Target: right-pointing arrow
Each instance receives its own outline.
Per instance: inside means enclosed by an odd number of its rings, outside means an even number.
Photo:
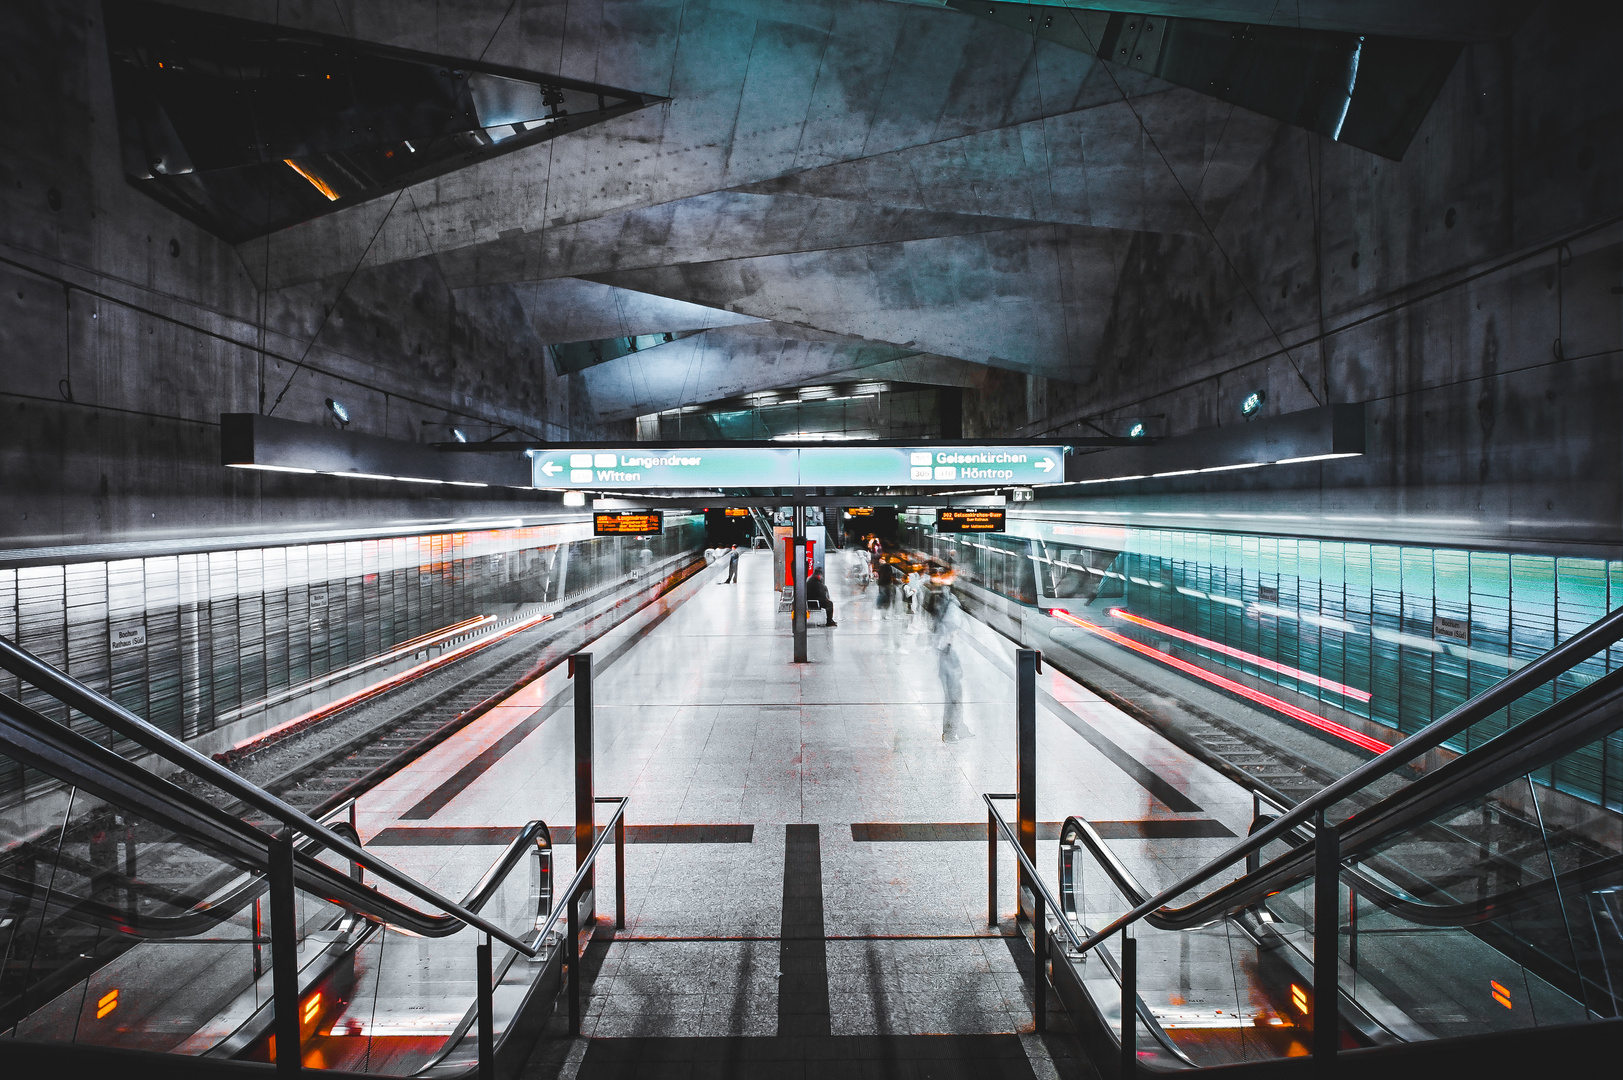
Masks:
[[[1034,467],[1040,469],[1046,473],[1054,468],[1053,460],[1045,457],[1039,461],[1034,463]]]

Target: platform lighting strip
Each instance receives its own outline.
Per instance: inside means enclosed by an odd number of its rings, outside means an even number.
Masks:
[[[430,478],[334,471],[321,472],[313,469],[267,464],[243,463],[228,463],[227,467],[231,468],[260,471],[311,475],[318,474],[348,478],[430,484],[443,484],[453,486],[479,488],[490,487],[487,482],[445,480]]]
[[[1188,662],[1165,654],[1149,646],[1071,615],[1063,609],[1054,608],[1048,612],[1053,618],[1089,631],[1110,641],[1285,715],[1307,725],[1377,754],[1385,752],[1391,745],[1340,724],[1317,715]]]
[[[1262,467],[1270,465],[1286,465],[1364,456],[1360,453],[1329,453],[1325,454],[1288,458],[1272,461],[1240,463],[1202,468],[1167,471],[1149,474],[1137,474],[1106,477],[1072,482],[1081,485],[1214,473]]]
[[[1110,608],[1109,615],[1149,629],[1157,633],[1176,638],[1321,688],[1366,703],[1372,698],[1371,693],[1247,652],[1135,615],[1121,608]]]

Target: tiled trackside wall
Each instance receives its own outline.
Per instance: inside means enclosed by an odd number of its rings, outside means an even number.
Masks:
[[[589,522],[554,525],[0,569],[0,633],[173,734],[187,739],[214,729],[216,718],[280,690],[383,653],[396,645],[506,604],[556,601],[584,593],[646,564],[703,544],[703,519],[694,517],[670,521],[661,536],[592,538]],[[0,670],[0,691],[59,720],[68,720],[66,708]],[[0,803],[16,797],[33,779],[18,765],[0,767]],[[104,740],[105,729],[75,714],[73,726]]]
[[[950,547],[962,572],[981,585],[1022,603],[1033,604],[1038,576],[1095,579],[1070,595],[1090,598],[1078,610],[1122,633],[1154,645],[1170,643],[1215,668],[1231,668],[1411,733],[1623,604],[1623,562],[1163,529],[1110,528],[1108,540],[1119,555],[1098,557],[1104,538],[1087,537],[1094,547],[1014,536],[944,538],[921,523],[904,525],[909,544],[945,555]],[[1537,779],[1590,801],[1623,810],[1623,732],[1618,732],[1547,769]],[[1509,712],[1473,727],[1452,745],[1466,750],[1623,664],[1623,648],[1612,648],[1514,704]],[[1108,616],[1116,608],[1371,694],[1368,702]],[[1030,524],[1013,520],[1010,527],[1026,531]]]

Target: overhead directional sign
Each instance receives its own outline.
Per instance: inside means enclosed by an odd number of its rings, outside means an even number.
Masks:
[[[1056,446],[834,446],[790,448],[733,447],[666,449],[531,450],[534,487],[644,490],[659,489],[842,487],[1001,487],[1063,482],[1063,448]]]

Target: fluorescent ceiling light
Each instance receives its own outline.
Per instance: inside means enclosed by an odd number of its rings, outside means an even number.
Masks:
[[[1277,465],[1310,462],[1362,456],[1358,453],[1329,453],[1324,454],[1283,459],[1273,462]]]
[[[1208,473],[1237,470],[1247,469],[1265,466],[1270,463],[1264,462],[1250,462],[1244,463],[1203,468],[1197,471],[1204,473]]]
[[[301,474],[315,474],[317,470],[305,468],[266,464],[242,463],[228,463],[227,467],[252,470]]]
[[[1089,480],[1079,481],[1080,484],[1090,484],[1143,479],[1148,477],[1144,474],[1131,475],[1093,479]]]
[[[1151,474],[1151,478],[1159,478],[1170,477],[1194,474],[1202,470],[1194,469],[1186,469],[1184,470],[1170,471]]]
[[[462,481],[446,481],[453,486],[481,488],[490,486],[484,482]]]
[[[398,481],[415,483],[442,484],[446,483],[446,481],[439,479],[419,477],[397,477],[392,478]]]
[[[586,504],[585,492],[576,490],[564,491],[562,502],[564,506],[582,507]]]
[[[794,432],[772,436],[770,441],[861,441],[861,436],[829,432]]]
[[[391,481],[398,479],[391,475],[361,473],[359,472],[329,472],[328,475],[351,478]]]

